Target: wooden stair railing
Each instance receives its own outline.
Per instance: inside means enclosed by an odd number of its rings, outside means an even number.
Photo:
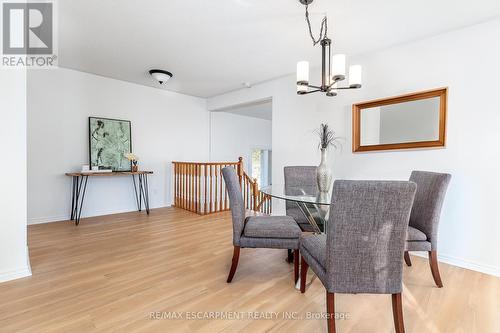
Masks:
[[[240,156],[237,162],[210,162],[206,163],[194,162],[173,162],[173,182],[174,206],[180,208],[202,215],[215,213],[230,210],[228,194],[222,176],[222,169],[225,167],[234,167],[237,171],[244,200],[244,204],[246,209],[267,214],[270,214],[272,209],[271,201],[271,197],[258,189],[258,184],[256,179],[252,179],[243,171],[243,160]]]

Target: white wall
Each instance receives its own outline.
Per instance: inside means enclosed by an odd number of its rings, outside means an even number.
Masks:
[[[0,217],[0,282],[31,275],[28,258],[27,243],[27,218],[26,213],[27,209],[26,168],[26,71],[22,69],[2,69],[0,73],[0,112],[1,116],[0,147],[2,158],[0,165]]]
[[[295,96],[295,76],[290,76],[242,90],[208,99],[208,109],[216,109],[260,99],[273,97],[273,177],[275,185],[283,181],[282,166],[293,164],[319,164],[319,155],[316,149],[316,139],[310,131],[326,120],[342,136],[346,138],[343,151],[338,151],[332,159],[335,178],[372,179],[407,179],[413,169],[452,173],[453,177],[444,206],[441,221],[439,247],[440,259],[461,266],[493,274],[500,275],[500,243],[497,238],[500,233],[500,219],[496,209],[500,195],[500,180],[498,176],[500,161],[498,148],[500,113],[498,109],[498,78],[500,74],[500,45],[496,41],[500,32],[500,19],[427,39],[395,47],[383,51],[357,57],[354,62],[363,65],[364,87],[360,90],[343,92],[340,96],[332,98],[319,94],[304,96]],[[435,88],[449,86],[447,134],[447,147],[442,149],[411,150],[352,154],[351,149],[351,105],[357,102]],[[311,78],[320,78],[319,73],[312,72]]]
[[[82,164],[88,164],[88,116],[96,116],[132,120],[132,151],[140,157],[140,169],[155,171],[150,180],[150,208],[168,206],[171,202],[171,162],[175,160],[208,160],[209,142],[209,116],[204,99],[189,96],[66,69],[29,71],[28,78],[28,213],[29,224],[68,219],[70,210],[71,178],[64,176],[64,172],[79,171]],[[90,216],[136,210],[136,206],[131,177],[116,178],[90,178],[82,216]]]
[[[244,157],[244,167],[248,175],[251,167],[251,153],[253,149],[272,149],[272,122],[268,120],[253,117],[243,116],[225,112],[211,112],[211,139],[210,156],[212,161],[237,161],[239,156]]]

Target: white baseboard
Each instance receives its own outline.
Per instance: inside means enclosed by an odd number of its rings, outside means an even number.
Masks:
[[[481,264],[467,260],[444,254],[445,255],[439,254],[438,250],[438,261],[444,263],[463,268],[475,271],[494,276],[500,277],[500,268],[494,266]],[[427,253],[423,252],[409,252],[413,255],[421,257],[428,258]]]
[[[55,222],[66,221],[70,219],[70,215],[61,215],[57,216],[41,217],[36,217],[28,218],[28,225],[42,224]],[[94,217],[99,216],[115,214],[125,213],[137,211],[136,209],[126,209],[122,210],[107,210],[95,211],[88,214],[82,215],[82,218]],[[153,209],[169,207],[172,205],[167,205],[165,206],[152,206],[149,208]],[[145,209],[142,210],[145,211]]]
[[[2,272],[0,272],[0,283],[21,278],[27,277],[32,275],[31,268],[29,260],[29,256],[28,254],[27,257],[27,262],[25,267],[23,267],[13,270]],[[26,253],[29,254],[28,249],[26,249]]]
[[[65,216],[60,216],[42,217],[32,218],[28,218],[28,225],[42,224],[46,223],[57,222],[67,220],[69,219],[69,216],[63,215]]]
[[[0,272],[0,283],[5,282],[12,280],[30,276],[32,275],[31,271],[29,267],[25,267],[20,269],[12,270],[13,271]]]

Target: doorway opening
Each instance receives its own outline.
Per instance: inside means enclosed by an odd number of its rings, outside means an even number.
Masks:
[[[247,175],[253,179],[256,178],[260,188],[271,185],[272,181],[272,102],[271,98],[259,100],[242,104],[230,106],[224,108],[210,111],[210,161],[230,161],[239,156],[243,157],[243,168]]]

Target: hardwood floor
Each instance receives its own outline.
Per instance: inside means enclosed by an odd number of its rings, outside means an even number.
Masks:
[[[326,332],[326,319],[304,319],[308,314],[319,315],[326,311],[325,290],[317,279],[304,295],[294,289],[292,278],[293,264],[285,263],[286,251],[242,248],[237,272],[231,284],[226,283],[233,251],[230,215],[226,213],[203,217],[175,208],[151,210],[151,216],[140,213],[129,213],[95,218],[83,219],[78,227],[68,222],[29,226],[29,244],[33,277],[0,284],[0,332],[213,332]],[[444,288],[438,289],[434,284],[427,260],[412,256],[413,266],[404,268],[403,308],[406,332],[500,332],[500,279],[479,273],[444,264],[440,265]],[[347,314],[348,319],[336,321],[337,332],[394,332],[390,295],[347,295],[335,294],[335,310]],[[255,316],[272,315],[271,319],[213,320],[191,320],[186,316],[195,316],[198,311],[234,311],[225,315]],[[177,312],[183,319],[165,319],[168,311]],[[282,319],[285,312],[303,319]],[[151,318],[151,312],[159,312],[159,318]]]

